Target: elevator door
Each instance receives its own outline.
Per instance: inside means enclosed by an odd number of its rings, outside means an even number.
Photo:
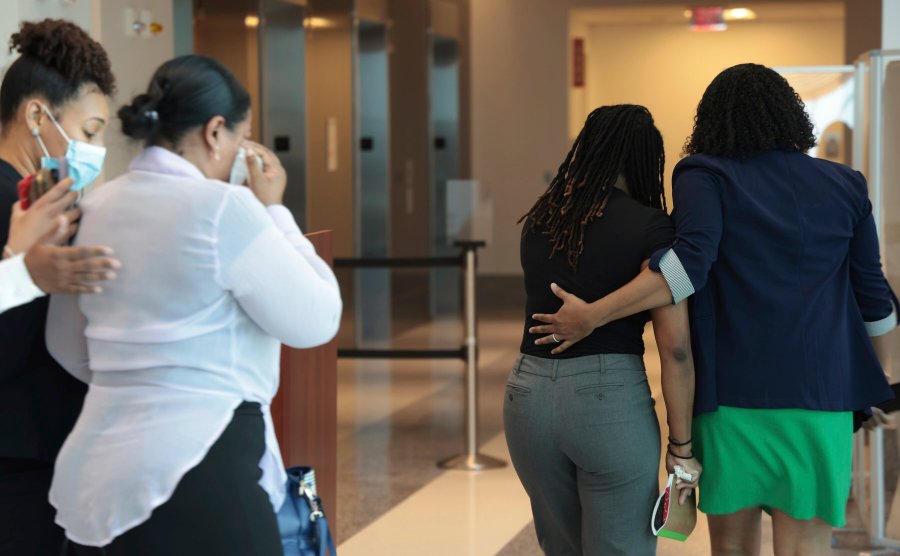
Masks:
[[[306,124],[305,95],[305,47],[304,8],[292,2],[277,0],[260,0],[260,26],[261,110],[260,135],[265,145],[277,154],[289,177],[284,203],[290,209],[301,228],[306,232]]]
[[[458,44],[455,39],[432,36],[429,77],[430,101],[431,155],[431,252],[437,256],[455,255],[459,251],[451,245],[454,238],[447,237],[447,181],[460,178],[459,139],[459,61]],[[455,269],[441,268],[432,271],[430,282],[432,316],[437,316],[459,312],[461,304],[459,271]]]
[[[356,225],[355,251],[358,257],[386,257],[390,255],[389,244],[390,233],[389,216],[389,106],[387,28],[383,23],[361,20],[357,22],[355,63],[356,157],[355,172],[356,186],[354,198]],[[356,332],[357,346],[388,341],[391,334],[390,271],[386,269],[361,269],[356,271],[355,282]]]

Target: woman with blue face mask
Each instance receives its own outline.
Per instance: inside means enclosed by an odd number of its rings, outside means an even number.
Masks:
[[[286,478],[268,407],[278,388],[280,344],[309,348],[329,341],[336,334],[343,305],[335,276],[304,236],[282,201],[288,176],[272,151],[248,142],[251,128],[250,95],[227,68],[211,58],[185,55],[163,64],[155,73],[146,92],[118,111],[124,134],[145,145],[125,174],[84,197],[78,243],[106,240],[123,261],[118,279],[105,287],[102,296],[53,296],[47,333],[48,348],[69,372],[90,385],[83,410],[58,459],[49,498],[76,556],[148,556],[282,556],[275,513],[284,500]]]
[[[103,135],[110,118],[109,97],[114,92],[114,79],[106,51],[83,30],[68,21],[25,22],[9,42],[19,56],[9,67],[0,86],[0,245],[9,261],[21,256],[30,247],[15,237],[9,237],[11,207],[18,201],[17,183],[24,177],[34,175],[43,165],[67,169],[75,188],[81,188],[95,179],[103,163]],[[44,334],[48,303],[46,296],[0,314],[0,496],[0,553],[27,556],[57,555],[63,540],[62,530],[54,522],[54,511],[47,501],[53,465],[63,440],[73,427],[82,405],[86,387],[63,370],[47,351]],[[66,217],[71,224],[78,216],[78,210],[68,210]]]

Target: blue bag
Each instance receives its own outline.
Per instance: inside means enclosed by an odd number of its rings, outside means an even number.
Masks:
[[[321,503],[316,491],[314,470],[308,467],[292,467],[286,470],[288,477],[286,486],[287,494],[285,501],[277,515],[279,529],[285,556],[338,556]]]

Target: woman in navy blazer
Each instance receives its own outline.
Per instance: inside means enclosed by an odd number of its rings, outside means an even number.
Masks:
[[[560,353],[601,325],[631,314],[691,297],[691,333],[696,372],[694,450],[706,469],[700,483],[700,508],[709,515],[713,554],[759,554],[761,508],[773,514],[775,554],[828,552],[832,526],[842,526],[850,486],[853,416],[893,397],[869,337],[885,334],[897,325],[897,302],[882,272],[877,235],[864,177],[848,167],[803,154],[815,145],[812,125],[797,94],[778,73],[757,64],[742,64],[723,71],[708,87],[698,107],[694,130],[673,176],[675,244],[653,255],[649,268],[621,289],[591,305],[555,287],[565,302],[559,313],[534,317],[549,324],[533,327],[532,332],[546,335],[538,343],[562,342],[555,350]]]

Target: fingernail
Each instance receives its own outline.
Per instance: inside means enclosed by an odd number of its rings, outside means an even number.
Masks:
[[[112,280],[116,278],[116,273],[114,272],[107,272],[104,277],[105,277],[106,280]]]

